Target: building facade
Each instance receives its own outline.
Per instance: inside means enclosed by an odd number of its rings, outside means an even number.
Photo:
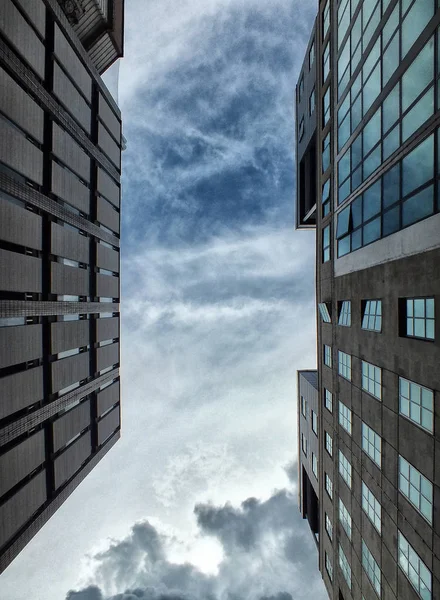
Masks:
[[[300,125],[307,102],[299,102],[301,76],[306,79],[307,57],[297,87],[297,174],[315,181],[298,185],[297,228],[309,228],[313,214],[316,221],[317,331],[318,395],[319,567],[330,598],[410,600],[440,598],[440,334],[440,131],[440,35],[440,11],[436,0],[322,0],[320,5],[310,46],[316,50],[315,108],[316,128],[308,133],[316,148],[315,169],[300,169],[305,150],[300,145]],[[316,189],[314,201],[302,195],[307,187]],[[300,463],[305,460],[300,447]]]
[[[85,45],[75,31],[68,3],[54,0],[2,0],[0,10],[0,568],[1,573],[120,437],[119,372],[119,264],[121,141],[121,112],[97,73],[122,53],[122,45],[113,44],[113,54],[104,52],[102,63],[91,53],[93,28]],[[72,3],[83,11],[107,7],[108,15],[121,17],[111,23],[122,26],[123,2],[77,1]],[[122,29],[117,37],[122,42]]]

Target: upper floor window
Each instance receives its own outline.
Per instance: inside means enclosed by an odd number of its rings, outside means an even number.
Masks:
[[[330,92],[330,86],[329,86],[323,97],[323,126],[324,128],[327,124],[330,118],[330,105],[331,101]]]
[[[304,117],[302,117],[299,124],[298,135],[298,140],[301,141],[304,135]]]
[[[399,412],[431,433],[433,432],[433,424],[434,402],[433,391],[406,379],[399,377]]]
[[[330,456],[334,455],[333,454],[333,440],[330,434],[326,431],[325,434],[325,447]]]
[[[372,492],[364,482],[362,482],[362,507],[364,511],[379,533],[381,532],[381,506],[379,502]]]
[[[324,263],[329,261],[330,259],[330,225],[329,225],[322,230],[322,262]]]
[[[379,566],[372,554],[363,540],[362,541],[362,563],[363,567],[375,590],[379,597],[381,596],[381,571]]]
[[[329,0],[327,0],[323,10],[322,23],[322,34],[323,40],[324,40],[328,32],[330,24],[330,9]]]
[[[303,435],[305,434],[301,434],[301,444],[303,453],[307,456],[307,438]]]
[[[301,102],[302,96],[304,92],[304,74],[301,74],[301,75],[298,86],[298,102]]]
[[[328,575],[331,582],[333,581],[333,569],[331,560],[329,556],[326,551],[325,556],[325,567]]]
[[[326,80],[330,72],[330,40],[326,45],[323,53],[322,76],[322,82],[324,83]]]
[[[344,326],[350,327],[351,325],[351,301],[347,300],[340,303],[339,317],[338,324]]]
[[[331,347],[325,344],[324,345],[324,364],[329,367],[331,368],[332,366],[332,351]]]
[[[378,367],[365,361],[362,361],[362,388],[370,394],[380,400],[382,395],[382,370]]]
[[[307,400],[301,394],[301,412],[305,419],[306,417],[307,419]]]
[[[312,470],[314,475],[317,480],[318,478],[318,460],[316,455],[312,452]]]
[[[351,490],[352,484],[352,466],[341,450],[339,450],[339,472],[342,477]]]
[[[332,481],[328,474],[326,472],[325,477],[325,488],[331,500],[333,497],[333,486]]]
[[[332,522],[328,514],[326,512],[325,515],[325,528],[330,540],[334,539],[333,538],[333,529]]]
[[[338,350],[338,373],[343,377],[351,381],[351,355]]]
[[[330,411],[328,412],[333,412],[333,398],[332,394],[328,389],[324,388],[324,402],[325,408]]]
[[[431,600],[432,596],[432,574],[418,555],[400,531],[398,531],[398,562],[399,566],[419,596],[423,600]]]
[[[401,456],[399,456],[399,489],[428,522],[432,525],[433,507],[433,484],[425,477],[412,465]]]
[[[339,400],[339,423],[351,436],[352,432],[352,411],[343,403]]]
[[[380,468],[381,466],[381,438],[376,432],[363,422],[362,423],[362,448],[366,453]]]
[[[343,528],[345,531],[349,539],[351,540],[352,532],[352,521],[351,516],[342,500],[339,498],[339,519]]]
[[[409,337],[421,338],[422,339],[434,340],[435,334],[435,322],[434,309],[435,307],[433,298],[407,298],[402,306],[404,313],[404,320],[403,335]]]
[[[309,71],[312,67],[315,59],[315,42],[313,41],[310,48],[309,53]]]
[[[349,588],[351,589],[351,568],[349,563],[343,550],[341,545],[339,543],[339,565],[341,569],[343,575]]]
[[[316,412],[315,413],[312,409],[311,411],[312,429],[315,434],[318,435],[318,418]]]
[[[330,164],[330,132],[328,132],[324,139],[322,143],[322,171],[323,173],[329,168]]]
[[[313,88],[309,98],[309,115],[311,116],[313,113],[315,109],[315,104],[316,100],[315,95],[315,88]]]
[[[330,203],[330,179],[329,177],[323,185],[322,190],[322,213],[323,217],[327,216],[330,212],[331,208]]]
[[[380,332],[382,324],[382,300],[368,300],[364,302],[363,311],[362,328],[368,330]]]
[[[322,320],[327,323],[331,323],[331,318],[329,309],[331,305],[329,303],[323,302],[325,303],[319,303],[318,306],[319,311],[321,315]]]

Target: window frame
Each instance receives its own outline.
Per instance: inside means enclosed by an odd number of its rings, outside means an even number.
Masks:
[[[350,381],[352,380],[352,370],[351,355],[340,350],[338,350],[338,375]]]
[[[352,540],[352,519],[350,514],[347,508],[343,502],[341,498],[339,498],[339,511],[338,513],[339,517],[339,521],[347,536],[350,541]]]
[[[317,436],[318,436],[318,416],[316,412],[311,409],[311,428],[313,433]]]
[[[366,574],[377,594],[380,599],[381,595],[381,569],[379,565],[372,554],[363,538],[362,540],[362,566]]]
[[[333,482],[328,473],[325,473],[325,489],[327,494],[332,501],[333,499]]]
[[[339,544],[338,557],[339,555],[339,565],[344,578],[350,590],[351,590],[352,586],[352,572],[350,564],[343,550],[341,544]]]
[[[345,300],[338,303],[338,326],[351,327],[351,300]]]
[[[382,446],[382,439],[380,435],[372,428],[363,421],[362,422],[362,450],[381,470]],[[376,443],[379,439],[379,449],[377,449]],[[379,455],[379,462],[377,461],[377,457],[376,453],[380,454]],[[371,448],[374,448],[373,454],[371,454]],[[372,434],[372,441],[370,438],[370,431]],[[364,440],[366,441],[364,446]]]
[[[363,480],[362,482],[362,509],[378,532],[381,535],[381,505],[371,490]]]
[[[322,264],[329,262],[331,259],[331,228],[330,223],[322,229]],[[328,232],[328,241],[326,238]]]
[[[325,448],[329,456],[333,457],[333,439],[331,435],[330,435],[328,431],[325,431]]]
[[[325,514],[325,529],[328,536],[331,542],[333,539],[333,525],[331,520],[327,512]]]
[[[398,382],[399,390],[399,414],[424,430],[432,434],[434,433],[434,391],[418,383],[399,376]],[[423,406],[423,398],[424,392],[430,395],[430,408]],[[416,393],[416,387],[418,390],[420,403],[412,399],[413,392]],[[428,419],[424,419],[424,415],[428,415],[430,422],[430,427],[422,423]],[[402,394],[402,387],[407,385],[408,392],[408,396]],[[417,413],[420,409],[420,420],[416,419],[412,412]],[[408,410],[402,408],[404,401],[407,406]]]
[[[415,467],[401,455],[399,455],[398,476],[398,490],[426,521],[432,526],[433,522],[434,494],[433,483],[427,478]],[[430,505],[430,513],[428,516],[422,509],[422,498],[425,499],[426,504]],[[423,491],[423,487],[428,488],[430,487],[430,499]],[[402,479],[407,483],[408,493],[402,487]],[[407,470],[408,475],[401,471],[403,466]],[[418,479],[418,488],[415,481],[415,480]],[[412,493],[412,487],[416,493]],[[415,501],[415,497],[417,498],[417,502]]]
[[[352,466],[350,462],[342,451],[343,450],[339,449],[338,460],[338,469],[339,473],[346,484],[350,488],[348,489],[352,489]]]
[[[331,303],[329,302],[321,302],[319,303],[318,304],[318,309],[321,316],[322,322],[327,323],[331,323]]]
[[[376,365],[363,360],[361,362],[361,384],[362,390],[375,398],[380,401],[382,401],[382,369]],[[379,395],[376,394],[377,385],[379,390]],[[376,379],[378,374],[378,380]]]
[[[332,347],[328,345],[324,344],[323,347],[323,363],[330,368],[332,368]]]
[[[422,598],[420,581],[423,581],[424,586],[428,590],[430,595],[429,597],[432,598],[432,573],[402,533],[398,529],[398,540],[397,547],[398,553],[397,564],[417,594]],[[418,586],[416,587],[410,577],[409,567],[410,565],[417,576],[418,582]],[[427,574],[429,574],[429,585],[425,579]],[[421,575],[422,567],[423,569],[423,580]]]
[[[341,427],[352,437],[352,423],[353,425],[352,411],[346,404],[339,400],[338,403],[338,422]]]
[[[382,309],[382,300],[378,299],[372,299],[368,300],[362,300],[362,329],[366,331],[373,331],[378,333],[382,333],[382,320],[383,316]],[[369,328],[370,319],[373,319],[374,326]],[[375,325],[379,319],[379,328]],[[373,306],[374,302],[374,311],[370,310]],[[378,313],[378,308],[380,310]]]
[[[327,410],[331,413],[333,414],[333,393],[329,390],[326,388],[324,388],[324,405]]]
[[[431,342],[435,342],[435,296],[427,296],[425,297],[413,297],[401,298],[399,299],[400,333],[401,337]],[[415,316],[415,303],[423,300],[423,317]],[[415,331],[416,321],[423,321],[423,326],[425,335],[415,335]],[[432,300],[432,317],[427,316],[427,302]],[[432,337],[427,335],[427,324],[430,323],[432,327]],[[409,333],[409,324],[410,322],[413,333]],[[409,314],[409,306],[411,306],[411,314]]]

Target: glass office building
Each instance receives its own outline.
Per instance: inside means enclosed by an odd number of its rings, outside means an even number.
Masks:
[[[440,597],[440,517],[435,511],[440,502],[440,415],[438,398],[440,393],[440,190],[439,186],[440,144],[440,8],[437,0],[322,0],[296,89],[297,133],[297,228],[316,230],[318,407],[316,441],[318,445],[318,518],[313,520],[319,552],[319,567],[330,599],[432,599]],[[300,479],[306,475],[304,450],[299,448]],[[317,419],[308,412],[303,419]]]
[[[121,142],[121,113],[99,75],[122,54],[123,0],[70,0],[2,0],[0,8],[0,572],[6,567],[120,437],[119,372],[119,261]]]

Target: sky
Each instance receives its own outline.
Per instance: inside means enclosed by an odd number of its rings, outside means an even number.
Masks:
[[[316,365],[314,277],[315,234],[294,230],[295,175],[294,164],[294,89],[317,7],[307,0],[128,0],[126,4],[125,57],[120,64],[119,98],[128,146],[123,155],[121,353],[122,409],[122,438],[0,577],[1,600],[302,600],[327,598],[317,567],[317,550],[306,522],[301,519],[297,505],[296,370]]]

